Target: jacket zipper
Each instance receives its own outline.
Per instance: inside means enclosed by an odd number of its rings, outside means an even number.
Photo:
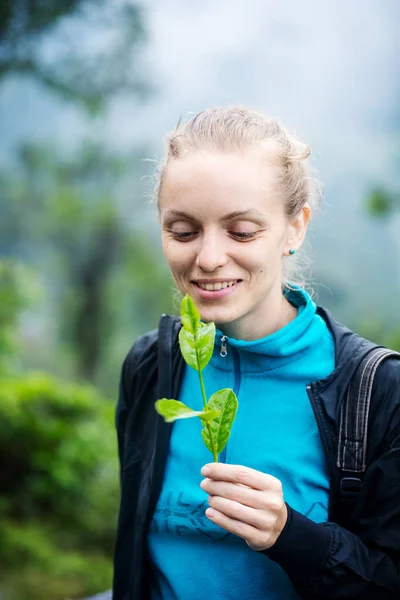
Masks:
[[[240,361],[240,357],[239,353],[236,348],[231,346],[230,349],[232,353],[234,365],[234,385],[233,390],[237,397],[238,396],[241,382]],[[226,357],[228,353],[227,348],[227,338],[224,334],[221,339],[221,343],[220,354],[221,357]],[[220,455],[220,461],[224,463],[226,460],[227,448],[228,443],[223,450]]]
[[[227,338],[224,334],[221,339],[221,343],[220,354],[221,357],[226,357],[227,353],[227,346],[226,344]]]

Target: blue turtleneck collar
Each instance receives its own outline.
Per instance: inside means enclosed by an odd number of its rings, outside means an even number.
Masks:
[[[214,351],[212,359],[212,366],[217,369],[228,370],[232,368],[233,355],[235,351],[240,353],[241,372],[260,372],[281,367],[286,364],[297,360],[313,345],[320,335],[319,328],[313,326],[315,322],[316,305],[307,292],[300,288],[296,287],[284,291],[285,295],[289,302],[298,309],[297,316],[283,328],[267,336],[256,340],[248,341],[227,337],[217,328]],[[221,356],[222,340],[225,340],[227,356]]]

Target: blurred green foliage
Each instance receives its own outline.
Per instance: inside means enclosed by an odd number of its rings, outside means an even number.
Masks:
[[[79,115],[91,127],[88,142],[80,132],[73,148],[66,148],[60,139],[36,145],[26,139],[18,148],[11,148],[0,167],[0,454],[2,461],[0,488],[0,600],[53,600],[83,597],[110,588],[118,502],[118,469],[113,419],[120,364],[137,335],[157,324],[160,313],[171,309],[171,281],[154,241],[147,233],[140,218],[138,183],[142,175],[140,159],[146,154],[142,147],[122,155],[92,140],[100,123],[99,113],[118,97],[143,101],[152,90],[140,53],[146,36],[143,10],[135,0],[117,2],[85,0],[65,2],[58,0],[13,2],[4,0],[0,8],[0,85],[13,78],[34,82],[42,94],[54,95],[79,109]]]
[[[50,598],[54,600],[83,596],[111,587],[111,561],[116,522],[118,492],[116,447],[113,424],[113,405],[102,398],[94,388],[63,383],[46,374],[32,373],[18,377],[2,377],[0,385],[0,454],[4,461],[0,483],[0,588],[5,600],[37,600]]]
[[[393,193],[382,187],[375,187],[367,197],[366,204],[367,209],[370,214],[375,217],[386,217],[391,212],[400,206],[400,197],[398,197]]]
[[[156,326],[160,313],[172,309],[171,280],[164,263],[159,261],[159,251],[151,237],[141,228],[140,211],[134,198],[124,199],[121,189],[134,188],[139,176],[137,172],[138,155],[118,156],[96,144],[87,142],[73,153],[62,152],[57,148],[27,145],[21,147],[15,170],[0,169],[0,201],[4,209],[4,218],[0,224],[0,246],[5,254],[12,255],[29,264],[41,275],[48,303],[54,312],[56,325],[53,329],[54,341],[65,345],[61,351],[70,364],[69,376],[100,383],[110,393],[116,390],[116,366],[112,359],[116,345],[124,343],[126,351],[141,327],[148,328]],[[133,324],[129,333],[126,329],[126,322]]]
[[[0,454],[2,461],[0,484],[0,597],[4,600],[37,600],[77,598],[109,588],[112,580],[112,559],[118,504],[118,470],[114,424],[114,404],[103,397],[93,386],[71,384],[44,373],[19,373],[13,358],[18,355],[18,345],[14,342],[18,329],[18,316],[29,300],[26,296],[27,271],[13,261],[2,261],[0,265],[1,319],[0,360]]]
[[[0,373],[12,368],[12,361],[16,354],[17,346],[17,325],[19,312],[26,302],[23,275],[23,268],[19,265],[13,262],[0,261]]]
[[[380,315],[372,315],[371,318],[359,321],[357,332],[364,337],[376,343],[396,351],[400,353],[400,327],[396,323],[389,331],[380,321]]]

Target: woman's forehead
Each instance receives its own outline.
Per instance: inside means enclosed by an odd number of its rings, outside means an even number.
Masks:
[[[161,211],[173,208],[177,210],[185,210],[181,207],[189,206],[193,209],[202,208],[214,209],[219,208],[223,212],[241,211],[253,209],[263,212],[267,209],[271,209],[278,195],[278,179],[276,166],[254,155],[238,154],[197,154],[180,159],[172,160],[168,165],[164,173],[160,197],[160,207]]]

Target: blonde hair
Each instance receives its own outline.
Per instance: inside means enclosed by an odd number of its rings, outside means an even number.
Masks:
[[[289,219],[295,217],[307,203],[313,208],[318,207],[321,197],[321,187],[318,181],[311,173],[307,160],[311,153],[310,147],[289,131],[276,119],[267,117],[261,112],[241,106],[229,106],[227,107],[216,107],[200,112],[184,124],[179,123],[175,130],[168,135],[165,142],[165,157],[160,166],[156,188],[156,199],[159,204],[164,173],[170,162],[200,151],[228,153],[233,152],[244,152],[258,146],[266,151],[278,168],[278,176],[286,215]],[[289,263],[285,268],[285,278],[302,285],[304,278],[299,276],[299,267],[304,270],[304,260],[302,265],[291,257]],[[296,264],[296,277],[293,273]]]

